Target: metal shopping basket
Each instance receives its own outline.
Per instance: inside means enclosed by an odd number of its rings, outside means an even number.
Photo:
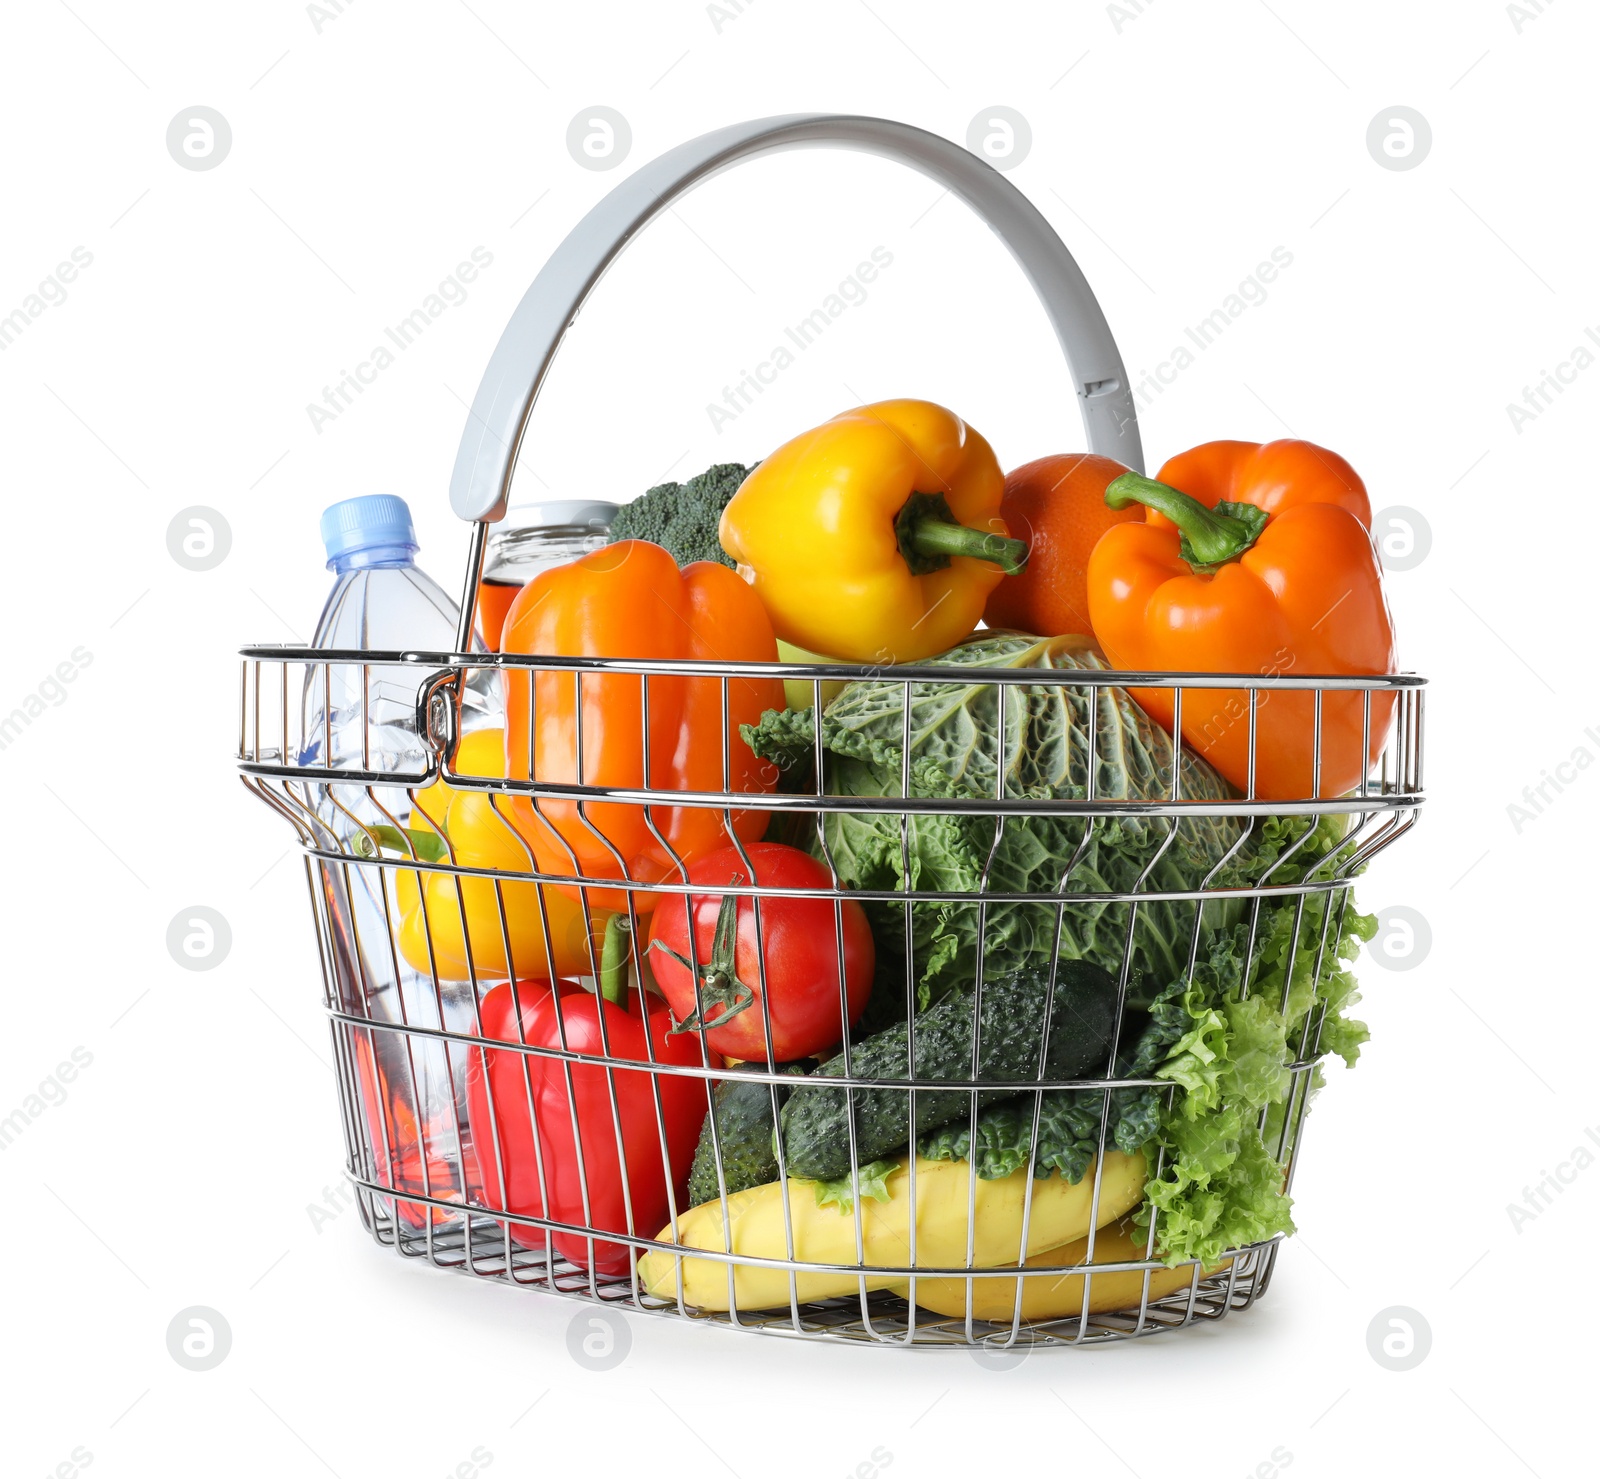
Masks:
[[[1282,1230],[1183,1262],[1160,1256],[1157,1212],[1112,1221],[1113,1177],[1129,1173],[1114,1117],[1136,1101],[1158,1126],[1180,1091],[1172,1077],[1124,1055],[1138,989],[1183,990],[1224,928],[1242,946],[1241,997],[1281,980],[1272,1008],[1292,1023],[1278,1093],[1249,1114],[1289,1189],[1298,1164],[1306,1109],[1315,1090],[1352,877],[1415,822],[1421,802],[1422,679],[1112,672],[1085,642],[1029,667],[763,665],[469,653],[487,527],[501,517],[530,410],[561,338],[605,269],[639,229],[703,179],[757,154],[814,144],[860,149],[912,165],[966,201],[1000,235],[1035,287],[1070,363],[1090,449],[1142,470],[1134,404],[1110,330],[1078,268],[1049,224],[1007,180],[965,149],[906,125],[864,117],[797,115],[729,127],[676,148],[618,185],[559,246],[515,312],[477,393],[455,469],[451,504],[473,528],[456,653],[243,648],[239,765],[245,784],[292,825],[304,851],[338,1077],[348,1173],[369,1232],[405,1257],[584,1301],[780,1334],[922,1346],[1101,1343],[1185,1326],[1249,1306],[1268,1286]],[[800,1077],[768,1059],[723,1065],[695,1033],[693,1055],[570,1041],[487,1030],[483,1003],[509,980],[556,980],[558,953],[580,954],[590,990],[601,971],[602,916],[621,911],[632,977],[646,980],[645,906],[676,907],[695,890],[675,852],[664,878],[634,879],[618,854],[602,889],[576,858],[542,866],[515,820],[561,807],[595,832],[595,807],[709,809],[741,850],[765,823],[827,864],[827,885],[788,891],[746,883],[716,889],[764,904],[795,895],[831,901],[842,960],[844,901],[860,902],[905,949],[903,1013],[915,1024],[918,920],[956,920],[976,1035],[992,954],[1019,928],[1050,936],[1050,1001],[1072,932],[1092,930],[1115,995],[1110,1051],[1078,1076],[1048,1076],[1046,1006],[1036,1072],[1003,1082],[981,1072],[978,1039],[968,1076],[875,1077],[852,1070]],[[726,723],[721,791],[684,792],[638,787],[595,785],[585,776],[524,780],[473,776],[458,765],[465,686],[478,674],[495,675],[511,705],[560,683],[579,716],[603,686],[637,685],[646,751],[651,684],[685,679],[730,700],[730,686],[773,675],[811,684],[815,756],[770,792],[737,791]],[[708,1111],[730,1083],[771,1112],[804,1093],[844,1096],[851,1171],[822,1257],[808,1237],[812,1184],[788,1178],[783,1135],[771,1137],[781,1195],[775,1245],[742,1246],[743,1192],[729,1193],[722,1116]],[[306,693],[382,683],[412,689],[432,759],[415,775],[376,770],[367,752],[334,770],[302,762],[332,751],[308,732]],[[823,750],[824,683],[869,684],[898,703],[900,783],[872,796],[838,786]],[[919,794],[912,775],[915,706],[957,691],[972,712],[995,715],[984,785],[961,795]],[[888,885],[856,878],[836,854],[840,827],[867,820],[908,863],[913,840],[931,825],[959,825],[981,859],[962,887],[934,887],[908,865]],[[884,1203],[863,1184],[856,1115],[869,1095],[905,1099],[901,1241],[883,1238]],[[423,791],[437,782],[485,799],[508,848],[492,866],[460,859]],[[1261,800],[1255,785],[1258,724],[1269,702],[1304,731],[1304,796]],[[1243,794],[1216,781],[1182,738],[1185,702],[1241,727],[1250,762]],[[718,1194],[693,1214],[663,1106],[703,1099]],[[1016,730],[1047,710],[1059,725],[1062,783],[1048,793],[1013,783],[1004,748]],[[533,1109],[540,1084],[573,1089],[576,1074],[601,1083],[615,1137],[560,1131]],[[911,1155],[919,1096],[955,1093],[954,1160]],[[1020,1169],[982,1176],[984,1115],[998,1099],[1028,1146]],[[635,1186],[629,1157],[660,1155],[661,1212],[624,1193],[621,1214],[598,1212],[602,1176]],[[1334,730],[1358,737],[1368,768],[1352,791],[1324,796],[1323,749]],[[1082,1155],[1072,1174],[1040,1163],[1047,1122],[1064,1105],[1077,1114]],[[918,1186],[950,1185],[949,1164],[961,1165],[955,1235],[924,1226]],[[1054,828],[1056,864],[1016,873],[1008,847],[1022,827]],[[1029,1232],[1070,1195],[1086,1235],[1036,1248]],[[1158,762],[1137,786],[1110,765],[1109,748],[1131,733]],[[1134,693],[1165,695],[1171,735],[1131,701]],[[1158,1183],[1166,1151],[1153,1131],[1137,1176]],[[641,1102],[655,1119],[644,1149],[621,1123]],[[1124,853],[1121,875],[1088,866],[1113,839]],[[561,1177],[576,1187],[581,1214],[550,1198]],[[1146,957],[1152,933],[1177,944],[1159,968]],[[999,1217],[1018,1234],[996,1252]],[[575,996],[550,1003],[558,1024]]]

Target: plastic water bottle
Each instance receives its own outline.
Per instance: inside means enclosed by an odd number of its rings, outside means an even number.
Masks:
[[[406,501],[394,495],[368,495],[335,503],[321,517],[321,534],[335,581],[317,625],[311,646],[320,649],[451,651],[455,644],[460,613],[457,604],[414,563],[418,547]],[[307,674],[301,765],[416,775],[425,772],[430,755],[417,723],[417,695],[426,671],[415,666],[332,663],[312,666]],[[461,721],[465,730],[502,722],[503,707],[495,675],[481,669],[470,677],[463,695]],[[394,798],[409,810],[408,798],[398,791]],[[474,651],[486,650],[475,638]]]
[[[339,1010],[374,1024],[371,1029],[337,1022],[334,1039],[356,1081],[370,1163],[356,1167],[364,1180],[452,1204],[475,1193],[476,1166],[467,1147],[466,1050],[403,1028],[472,1032],[476,1021],[471,983],[439,983],[406,963],[393,941],[402,916],[397,867],[371,862],[380,834],[391,859],[414,810],[408,781],[426,775],[430,751],[418,722],[418,692],[431,670],[424,666],[308,659],[298,764],[321,770],[361,770],[395,776],[395,783],[308,781],[305,798],[321,848],[342,857],[316,861]],[[460,610],[454,601],[414,563],[418,547],[407,503],[393,495],[370,495],[337,502],[322,515],[321,533],[335,581],[315,631],[313,649],[448,652],[455,648]],[[458,1228],[459,1214],[401,1196],[377,1196],[376,1205],[402,1239]],[[462,696],[462,729],[504,724],[498,675],[480,669],[470,676]]]

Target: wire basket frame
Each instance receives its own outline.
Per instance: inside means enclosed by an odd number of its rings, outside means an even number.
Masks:
[[[1272,911],[1291,913],[1279,1013],[1288,1014],[1298,952],[1311,952],[1311,1001],[1290,1048],[1281,1098],[1258,1121],[1291,1187],[1322,1050],[1323,990],[1356,873],[1415,822],[1422,799],[1423,681],[1408,674],[1367,678],[1113,672],[1096,660],[1059,668],[801,666],[248,647],[242,651],[239,764],[245,784],[295,828],[305,859],[337,1072],[348,1172],[368,1231],[405,1257],[582,1300],[785,1335],[917,1346],[1094,1344],[1175,1329],[1249,1306],[1271,1281],[1277,1235],[1170,1269],[1157,1252],[1158,1218],[1129,1225],[1111,1113],[1115,1094],[1137,1091],[1169,1107],[1178,1088],[1150,1072],[1118,1075],[1118,1046],[1140,1016],[1130,992],[1151,975],[1191,975],[1220,920],[1242,929],[1247,991]],[[707,893],[751,899],[759,940],[763,909],[790,897],[833,905],[844,1071],[796,1077],[774,1055],[765,958],[758,964],[765,1059],[723,1065],[698,1027],[671,1054],[647,1023],[636,1046],[614,1043],[615,1019],[597,1012],[598,1039],[572,1044],[581,995],[550,994],[555,1041],[529,1036],[520,983],[600,976],[603,916],[626,915],[632,978],[646,987],[649,914]],[[835,1257],[805,1256],[809,1184],[789,1175],[784,1134],[771,1138],[783,1200],[781,1251],[747,1252],[724,1232],[738,1209],[715,1096],[728,1083],[766,1092],[773,1124],[794,1094],[843,1094],[849,1145],[848,1210],[832,1208]],[[597,784],[579,746],[577,775],[523,781],[458,769],[463,688],[496,682],[511,707],[559,691],[582,737],[586,711],[635,684],[642,717],[636,782]],[[851,1066],[843,909],[848,900],[873,910],[874,928],[903,939],[907,1074],[876,1078]],[[737,790],[729,685],[777,677],[811,684],[812,759],[759,791]],[[960,923],[955,994],[972,1005],[972,1060],[964,1076],[913,1076],[919,986],[917,928],[936,911]],[[713,816],[756,878],[747,848],[764,830],[812,851],[830,874],[825,888],[693,883],[666,820],[682,808]],[[660,685],[688,680],[721,703],[721,790],[693,792],[651,786],[650,702]],[[1035,1072],[1003,1077],[983,1072],[983,1007],[1008,941],[1026,937],[1049,965]],[[363,734],[336,754],[330,714],[309,735],[308,690],[358,692],[397,675],[416,683],[420,767],[412,774],[375,769],[380,736]],[[885,743],[900,776],[884,795],[841,789],[825,752],[824,684],[844,680],[886,697]],[[1109,1051],[1070,1078],[1046,1073],[1060,968],[1093,935],[1113,1000]],[[972,767],[984,785],[918,795],[916,706],[958,691],[971,713],[994,716]],[[857,1121],[868,1096],[904,1102],[903,1241],[884,1253],[879,1205],[863,1190]],[[918,1109],[931,1095],[961,1096],[966,1221],[935,1238],[917,1189],[950,1172],[918,1157]],[[1256,795],[1257,714],[1270,701],[1303,716],[1311,785],[1297,799]],[[1242,793],[1217,778],[1184,740],[1184,699],[1231,694],[1251,760]],[[1100,1109],[1078,1180],[1038,1170],[1044,1114],[1066,1094]],[[1006,747],[1041,705],[1065,719],[1059,783],[1042,793],[1015,776]],[[929,887],[910,860],[919,828],[961,826],[984,859],[966,887]],[[694,1102],[715,1168],[714,1238],[690,1242],[680,1117]],[[980,1177],[980,1112],[1000,1102],[1027,1126],[1028,1160],[1006,1180]],[[435,783],[476,799],[499,848],[488,863],[465,856],[444,825]],[[1321,796],[1326,736],[1342,724],[1373,763],[1353,792]],[[894,878],[862,881],[837,846],[843,829],[868,825],[900,858]],[[644,820],[667,865],[648,878],[631,870],[606,828],[622,812]],[[1104,735],[1133,733],[1161,759],[1140,784],[1113,786]],[[1081,1195],[1086,1235],[1053,1246],[1029,1241],[1051,1198]],[[1016,881],[1005,849],[1027,825],[1050,831],[1064,857]],[[997,1255],[979,1210],[1008,1185],[1021,1203],[1016,1237]],[[1110,834],[1135,838],[1124,877],[1106,880],[1088,865]],[[1130,699],[1143,689],[1171,694],[1171,737]],[[484,1002],[498,989],[512,1004],[510,1031],[489,1031]],[[581,1126],[576,1101],[601,1084],[600,1121]],[[579,1214],[552,1194],[561,1177],[575,1184]],[[569,840],[576,828],[600,849],[581,858]],[[622,1211],[599,1209],[620,1178]],[[1034,1289],[1051,1295],[1044,1315],[1029,1313]],[[1152,939],[1177,942],[1152,965]]]

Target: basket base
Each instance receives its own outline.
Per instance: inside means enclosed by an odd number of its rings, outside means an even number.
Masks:
[[[750,1312],[703,1311],[648,1295],[630,1279],[596,1279],[590,1272],[543,1250],[524,1247],[510,1238],[504,1224],[486,1212],[464,1211],[443,1226],[414,1226],[394,1214],[391,1199],[358,1185],[363,1221],[379,1244],[435,1267],[616,1309],[792,1338],[844,1340],[898,1347],[1003,1349],[1088,1346],[1155,1335],[1222,1318],[1250,1306],[1266,1291],[1276,1260],[1278,1240],[1249,1245],[1236,1251],[1229,1267],[1138,1309],[1018,1323],[939,1316],[890,1293],[878,1292]]]

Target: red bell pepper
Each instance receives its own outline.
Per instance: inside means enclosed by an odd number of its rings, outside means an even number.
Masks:
[[[469,1124],[478,1177],[477,1197],[492,1209],[539,1217],[546,1216],[542,1185],[552,1173],[536,1156],[527,1105],[544,1063],[533,1055],[500,1053],[474,1048],[470,1054],[466,1074]],[[546,980],[521,980],[514,986],[522,1020],[521,1035],[512,1017],[511,986],[505,982],[488,991],[479,1006],[483,1035],[510,1041],[537,1042],[530,1029],[536,1018],[536,1008],[551,995],[551,985]],[[543,1249],[547,1243],[545,1230],[511,1223],[510,1236],[524,1246]],[[564,998],[582,990],[575,982],[559,980],[555,989]],[[541,1143],[538,1149],[547,1157],[550,1151]]]
[[[669,1217],[672,1204],[684,1209],[687,1180],[708,1101],[705,1079],[594,1065],[517,1052],[474,1049],[468,1068],[468,1112],[487,1207],[602,1230],[654,1237]],[[567,982],[519,981],[501,984],[485,994],[480,1008],[483,1036],[586,1055],[697,1066],[704,1062],[697,1039],[674,1033],[666,1004],[626,992],[626,935],[614,922],[608,931],[600,997]],[[573,1233],[552,1233],[553,1252],[601,1277],[625,1276],[637,1255],[633,1246]],[[543,1230],[511,1224],[511,1236],[526,1247],[544,1247]]]

